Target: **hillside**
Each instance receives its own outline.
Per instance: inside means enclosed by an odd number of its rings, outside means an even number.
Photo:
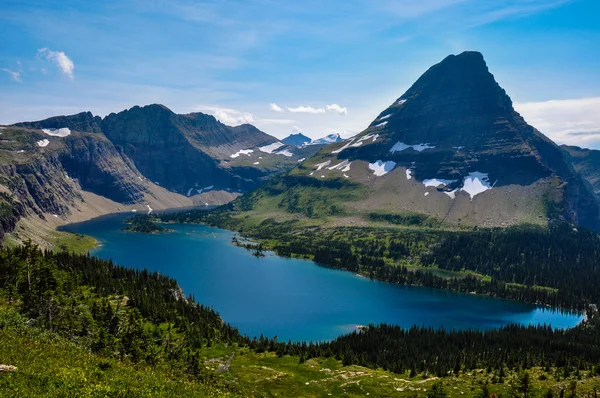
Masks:
[[[524,120],[513,108],[510,98],[494,79],[480,53],[466,52],[459,55],[451,55],[424,73],[411,88],[386,109],[362,132],[353,138],[329,145],[315,156],[302,162],[297,168],[267,184],[236,203],[233,207],[242,211],[239,219],[249,216],[258,222],[270,218],[278,220],[303,220],[307,225],[321,224],[330,217],[328,225],[369,225],[372,212],[387,215],[418,215],[450,227],[489,227],[528,224],[546,225],[549,219],[558,219],[595,229],[600,227],[598,202],[590,186],[571,165],[560,148]]]
[[[0,190],[7,210],[3,213],[0,235],[18,229],[10,238],[16,243],[31,239],[42,245],[53,245],[57,234],[51,230],[58,225],[116,211],[148,211],[167,208],[225,204],[246,191],[256,188],[271,176],[285,172],[296,166],[298,160],[314,155],[321,147],[297,148],[286,145],[251,125],[231,127],[218,122],[214,117],[200,113],[178,115],[161,105],[149,105],[111,114],[103,119],[88,112],[0,127]]]

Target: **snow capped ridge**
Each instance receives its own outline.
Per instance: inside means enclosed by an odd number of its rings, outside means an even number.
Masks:
[[[329,144],[343,141],[339,133],[333,133],[324,137],[314,140],[309,143],[305,144],[308,145],[318,145]]]

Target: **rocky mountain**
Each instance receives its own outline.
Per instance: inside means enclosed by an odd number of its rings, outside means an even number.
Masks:
[[[0,127],[0,190],[4,209],[9,204],[19,210],[14,214],[7,209],[2,219],[2,232],[11,231],[20,217],[30,216],[43,222],[59,223],[125,209],[144,211],[159,208],[226,203],[242,193],[255,188],[273,175],[285,172],[296,166],[300,159],[314,155],[320,148],[311,148],[308,152],[286,144],[248,124],[234,127],[223,125],[212,116],[199,113],[179,115],[161,105],[150,105],[142,107],[136,107],[101,118],[88,112],[67,116],[58,116],[43,120]]]
[[[565,152],[565,156],[570,163],[574,168],[577,171],[590,183],[596,195],[600,198],[600,150],[590,149],[573,146],[562,145],[561,148]]]
[[[329,144],[343,141],[343,140],[339,133],[333,133],[324,137],[314,140],[310,142],[310,145],[325,145]]]
[[[427,71],[401,96],[386,109],[361,133],[350,139],[330,145],[286,175],[267,185],[244,203],[258,215],[269,204],[278,203],[277,210],[282,213],[301,215],[310,218],[336,215],[336,223],[359,224],[376,213],[388,215],[417,214],[451,225],[486,226],[501,226],[524,223],[546,224],[549,218],[562,218],[574,223],[597,229],[600,225],[598,203],[589,183],[573,168],[560,148],[524,120],[513,108],[511,99],[495,80],[480,53],[466,52],[459,55],[451,55]]]
[[[299,147],[307,144],[311,142],[312,140],[308,137],[304,135],[301,133],[295,133],[297,134],[292,134],[281,140],[285,144]]]

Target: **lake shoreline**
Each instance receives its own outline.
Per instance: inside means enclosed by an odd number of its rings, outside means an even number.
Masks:
[[[449,290],[431,288],[420,286],[410,286],[371,279],[365,275],[360,275],[347,271],[323,266],[312,261],[282,257],[273,252],[269,253],[266,258],[256,258],[247,250],[241,250],[232,243],[231,239],[235,232],[228,230],[215,228],[201,224],[184,224],[168,223],[176,229],[175,233],[154,235],[123,233],[133,237],[135,241],[162,243],[163,237],[170,236],[167,240],[172,241],[189,240],[195,242],[204,242],[209,245],[219,245],[221,251],[232,251],[228,248],[239,250],[245,254],[241,257],[254,260],[243,260],[244,263],[250,261],[253,266],[249,269],[244,266],[244,272],[249,272],[255,278],[253,267],[272,267],[272,262],[283,265],[265,273],[261,278],[273,278],[274,276],[293,279],[293,284],[297,284],[293,276],[298,266],[307,270],[307,274],[314,274],[315,283],[325,283],[322,289],[314,287],[314,292],[322,296],[324,290],[332,288],[325,282],[329,277],[319,280],[317,276],[323,274],[328,275],[335,274],[341,276],[333,278],[345,280],[349,278],[353,280],[362,280],[358,287],[349,290],[371,299],[378,296],[380,289],[405,291],[401,294],[416,294],[420,296],[447,297],[463,302],[470,303],[469,297],[475,297],[477,301],[472,303],[480,302],[484,306],[491,305],[498,308],[507,307],[516,309],[520,307],[520,311],[536,311],[536,318],[531,318],[531,322],[538,322],[534,319],[541,319],[540,323],[545,323],[544,319],[552,319],[556,320],[561,318],[563,311],[569,316],[574,316],[578,317],[566,326],[556,326],[562,329],[575,326],[582,321],[581,315],[551,307],[544,307],[533,304],[528,304],[517,301],[481,295],[472,295],[453,292]],[[151,271],[157,271],[163,274],[169,275],[178,281],[179,285],[189,294],[197,295],[197,290],[190,281],[194,279],[189,277],[187,271],[183,274],[175,268],[168,266],[170,260],[165,260],[162,269],[153,269],[153,262],[145,262],[137,259],[133,252],[129,254],[109,255],[115,244],[114,239],[129,239],[119,234],[118,227],[130,213],[121,213],[103,216],[99,219],[104,223],[111,224],[115,227],[108,228],[106,233],[112,234],[108,240],[102,237],[96,239],[106,245],[90,251],[93,255],[112,260],[129,268],[147,268]],[[245,333],[254,333],[246,331],[244,325],[253,324],[256,320],[245,320],[241,323],[236,321],[235,310],[236,305],[223,306],[214,300],[215,296],[208,295],[209,299],[202,298],[198,301],[206,305],[214,306],[226,319]],[[352,318],[340,322],[337,324],[369,325],[382,322],[398,324],[407,328],[423,323],[418,320],[412,322],[407,320],[412,318],[398,318],[396,321],[384,318],[378,319],[371,319],[362,317],[364,319]],[[481,316],[484,320],[488,316],[487,311],[477,313],[472,320],[470,315],[467,322],[476,322],[469,327],[467,323],[462,326],[452,325],[451,321],[441,321],[435,320],[431,322],[440,322],[436,327],[441,327],[445,329],[462,328],[481,328],[475,326]],[[495,328],[512,323],[522,323],[517,317],[513,320],[499,324],[484,324],[483,329]],[[300,338],[296,341],[329,341],[338,335],[328,337]],[[79,227],[97,224],[99,220],[92,220],[82,223],[78,223]],[[189,260],[171,260],[173,266],[178,263],[183,264],[189,263]],[[187,249],[176,257],[187,258]],[[127,247],[128,252],[135,251],[135,247]],[[124,257],[135,259],[134,261],[120,259]],[[200,264],[205,263],[205,259],[201,256]],[[302,262],[302,265],[293,265],[298,261]],[[218,280],[214,280],[213,284],[219,284]],[[97,238],[96,234],[87,234]],[[234,315],[229,315],[229,311],[233,311]],[[296,302],[290,305],[300,305]],[[86,230],[93,231],[94,227]],[[95,253],[99,251],[106,254]],[[219,290],[212,286],[211,289]],[[242,279],[239,283],[245,283]],[[503,317],[511,313],[507,312]],[[361,305],[364,300],[360,299]],[[231,281],[223,283],[230,284]],[[346,271],[340,273],[336,271]],[[366,310],[367,314],[371,310]],[[265,335],[269,335],[267,330]],[[152,259],[147,261],[156,261]]]

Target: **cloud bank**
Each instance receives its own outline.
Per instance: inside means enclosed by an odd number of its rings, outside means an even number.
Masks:
[[[553,100],[542,102],[519,103],[515,104],[515,108],[528,122],[557,143],[587,147],[600,147],[600,97],[560,100]]]

